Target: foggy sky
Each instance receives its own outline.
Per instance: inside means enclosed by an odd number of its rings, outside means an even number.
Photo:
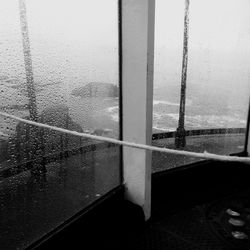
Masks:
[[[35,79],[46,81],[55,80],[63,82],[66,89],[90,81],[118,82],[118,35],[117,12],[117,0],[26,0],[30,39],[32,51],[32,57]],[[216,87],[223,90],[230,88],[242,89],[244,93],[249,93],[250,67],[250,47],[249,43],[250,33],[250,0],[190,0],[189,60],[188,65],[188,86],[197,85],[206,89]],[[155,61],[155,86],[166,86],[180,83],[182,55],[184,7],[184,0],[156,0]],[[0,59],[1,75],[7,75],[17,79],[25,79],[18,7],[18,0],[0,0]]]

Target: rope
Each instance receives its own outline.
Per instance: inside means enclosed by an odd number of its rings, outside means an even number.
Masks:
[[[140,149],[165,153],[175,154],[176,155],[180,155],[205,159],[212,160],[222,161],[235,162],[241,162],[250,163],[250,157],[244,157],[232,156],[220,155],[209,153],[205,151],[202,153],[191,152],[182,150],[178,150],[165,148],[158,148],[160,147],[146,145],[132,142],[118,140],[116,139],[105,137],[93,135],[85,133],[81,133],[76,131],[73,131],[57,127],[32,121],[25,119],[3,112],[0,111],[0,115],[4,117],[10,118],[28,124],[56,131],[69,134],[72,135],[86,138],[96,140],[112,143],[124,146]]]

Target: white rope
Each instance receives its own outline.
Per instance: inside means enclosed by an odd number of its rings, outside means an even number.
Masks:
[[[32,121],[25,119],[3,112],[0,111],[1,116],[9,118],[22,122],[32,125],[64,133],[70,134],[76,136],[83,137],[95,140],[103,141],[120,145],[130,147],[141,149],[145,150],[154,151],[165,153],[169,153],[177,155],[181,155],[186,156],[207,159],[211,160],[224,161],[228,161],[241,162],[250,163],[250,157],[227,156],[214,154],[206,152],[202,153],[191,152],[182,150],[177,150],[173,149],[163,148],[136,143],[125,141],[123,141],[111,138],[93,135],[85,133],[81,133],[76,131],[73,131],[57,127]]]

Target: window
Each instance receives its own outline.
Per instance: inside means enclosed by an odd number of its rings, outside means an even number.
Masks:
[[[104,1],[100,0],[89,1],[47,0],[37,1],[27,0],[13,1],[1,0],[0,27],[1,58],[0,63],[1,70],[0,81],[1,90],[0,97],[0,110],[16,116],[69,130],[116,138],[120,137],[119,112],[118,33],[118,21],[117,0]],[[87,139],[30,125],[0,116],[0,173],[1,229],[0,244],[3,249],[24,248],[29,245],[114,188],[121,184],[120,161],[120,148],[116,145]]]
[[[188,1],[156,0],[156,7],[155,67],[153,128],[155,133],[153,143],[160,146],[175,148],[198,152],[208,151],[212,153],[225,154],[238,153],[244,151],[246,125],[250,90],[249,86],[250,66],[249,34],[250,26],[249,13],[250,6],[248,1],[239,2],[235,0],[205,1],[195,0],[189,1],[188,50],[188,57],[186,77],[185,106],[184,118],[185,140],[185,145],[176,145],[176,135],[179,119],[182,67],[185,5]],[[154,153],[153,170],[156,171],[171,168],[192,162],[197,161],[195,158],[166,155]]]
[[[196,151],[215,149],[220,153],[226,154],[240,150],[244,142],[247,106],[249,95],[246,78],[249,72],[247,64],[248,56],[244,57],[247,63],[241,67],[237,64],[229,67],[231,55],[240,61],[238,54],[231,53],[232,43],[224,56],[225,65],[213,66],[218,56],[221,61],[223,56],[216,52],[216,46],[223,43],[223,39],[218,43],[213,40],[215,22],[206,23],[203,15],[199,16],[198,8],[203,9],[199,2],[193,0],[189,7],[190,12],[188,48],[187,89],[183,94],[186,102],[181,113],[183,119],[178,124],[180,105],[181,82],[183,50],[183,35],[184,3],[189,1],[156,1],[155,75],[153,75],[154,44],[154,0],[133,0],[119,1],[115,0],[71,1],[66,0],[42,1],[23,0],[15,1],[0,0],[1,7],[0,16],[1,70],[0,81],[0,140],[0,209],[3,219],[0,223],[1,232],[0,243],[2,248],[25,248],[116,187],[125,184],[125,197],[142,207],[146,219],[150,218],[151,200],[151,151],[127,146],[121,151],[117,145],[96,141],[73,135],[71,130],[122,139],[130,142],[150,145],[152,140],[152,126],[154,130],[153,145]],[[197,159],[153,152],[153,171],[167,169],[196,161]],[[245,1],[244,7],[240,7],[239,23],[243,23],[242,29],[227,27],[233,31],[242,31],[241,35],[232,32],[237,38],[235,43],[247,49],[241,49],[247,54],[249,50],[246,41],[248,37],[246,9],[248,5]],[[235,90],[238,83],[238,76],[242,76],[241,87],[244,93],[233,94],[239,99],[239,108],[230,107],[234,99],[224,86],[214,90],[218,85],[214,78],[228,82]],[[211,32],[203,34],[199,25],[203,22],[212,26]],[[152,123],[153,76],[155,84],[154,95],[154,119]],[[222,119],[222,123],[208,121],[216,115]],[[224,117],[232,114],[238,117],[234,122]],[[223,102],[215,102],[215,94],[224,98]],[[37,126],[27,124],[27,119],[38,122]],[[233,2],[224,5],[231,10],[236,4],[231,6]],[[225,69],[228,73],[223,75],[217,67]],[[6,113],[14,115],[16,119],[6,118]],[[26,121],[17,121],[16,117],[24,117]],[[48,124],[51,128],[43,128],[41,123]],[[118,50],[118,34],[122,43]],[[122,116],[118,114],[122,105]],[[118,3],[120,23],[118,23]],[[217,31],[216,35],[226,35]],[[213,42],[208,43],[210,35]],[[217,4],[210,1],[206,4]],[[123,168],[121,172],[121,157]]]

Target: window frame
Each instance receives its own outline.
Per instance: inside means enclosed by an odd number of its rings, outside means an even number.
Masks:
[[[155,9],[155,0],[120,0],[121,18],[122,22],[121,27],[122,64],[121,69],[122,74],[121,78],[122,94],[122,140],[150,145],[152,144],[152,118],[153,96],[153,80],[154,58],[154,31]],[[146,220],[150,218],[151,211],[151,186],[152,152],[133,148],[123,147],[123,175],[125,187],[125,194],[126,198],[143,208]]]

